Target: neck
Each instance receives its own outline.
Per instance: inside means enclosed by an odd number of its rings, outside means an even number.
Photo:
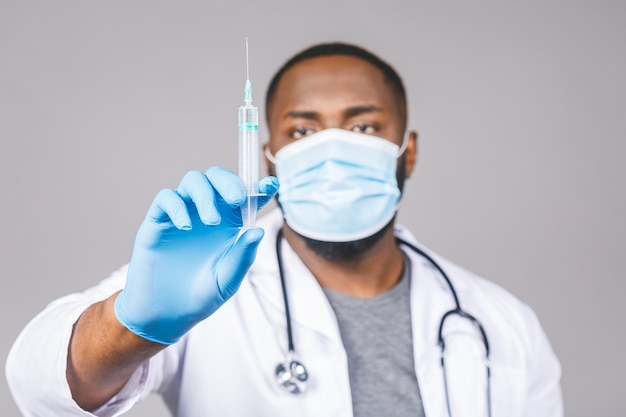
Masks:
[[[308,247],[304,239],[292,231],[287,225],[283,225],[283,235],[295,252],[314,276],[322,287],[356,297],[369,298],[387,291],[397,284],[401,278],[404,266],[404,257],[396,242],[393,227],[389,227],[379,241],[362,255],[350,260],[336,260],[330,261],[319,255]]]

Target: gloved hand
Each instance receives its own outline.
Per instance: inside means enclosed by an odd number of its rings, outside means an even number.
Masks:
[[[238,237],[242,224],[240,207],[245,201],[245,193],[240,180],[234,173],[214,166],[204,174],[198,171],[190,172],[184,177],[177,190],[162,190],[155,198],[137,234],[128,272],[126,285],[115,301],[114,308],[118,320],[135,334],[152,341],[164,344],[173,344],[195,325],[213,313],[236,292],[256,255],[256,250],[263,236],[263,230],[259,228],[248,229]],[[259,192],[267,195],[259,198],[258,207],[262,208],[274,195],[279,187],[275,177],[266,177],[259,182]]]

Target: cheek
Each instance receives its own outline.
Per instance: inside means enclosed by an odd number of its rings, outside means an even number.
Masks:
[[[268,175],[275,176],[276,176],[275,171],[275,167],[273,163],[269,160],[266,154],[269,150],[269,144],[266,143],[263,147],[263,161],[265,169]]]
[[[275,165],[270,162],[266,159],[265,162],[266,170],[268,174],[268,175],[276,177],[276,174]]]

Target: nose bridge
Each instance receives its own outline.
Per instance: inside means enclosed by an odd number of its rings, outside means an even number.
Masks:
[[[319,119],[320,127],[323,129],[337,128],[341,129],[344,128],[345,121],[343,116],[343,112],[338,110],[336,111],[327,111],[320,115]]]
[[[347,115],[345,110],[352,105],[351,102],[337,94],[337,87],[333,88],[328,88],[319,92],[320,99],[311,105],[317,113],[319,126],[321,129],[338,128],[345,128]]]

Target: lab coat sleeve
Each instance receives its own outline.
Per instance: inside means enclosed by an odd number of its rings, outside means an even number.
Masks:
[[[527,400],[524,413],[524,417],[563,417],[563,405],[561,388],[560,384],[561,372],[560,364],[537,317],[530,307],[526,307],[526,314],[529,325],[530,333],[528,355],[529,372]]]
[[[176,370],[175,349],[166,349],[137,369],[123,389],[105,405],[93,413],[85,412],[73,401],[66,377],[67,353],[73,325],[87,307],[96,302],[104,299],[123,287],[126,275],[127,267],[123,267],[99,284],[81,293],[70,294],[52,302],[25,327],[15,342],[8,356],[6,366],[6,377],[13,396],[24,417],[54,416],[89,416],[108,417],[120,415],[151,392],[163,389],[164,381],[168,381]],[[170,363],[171,366],[158,366]]]

